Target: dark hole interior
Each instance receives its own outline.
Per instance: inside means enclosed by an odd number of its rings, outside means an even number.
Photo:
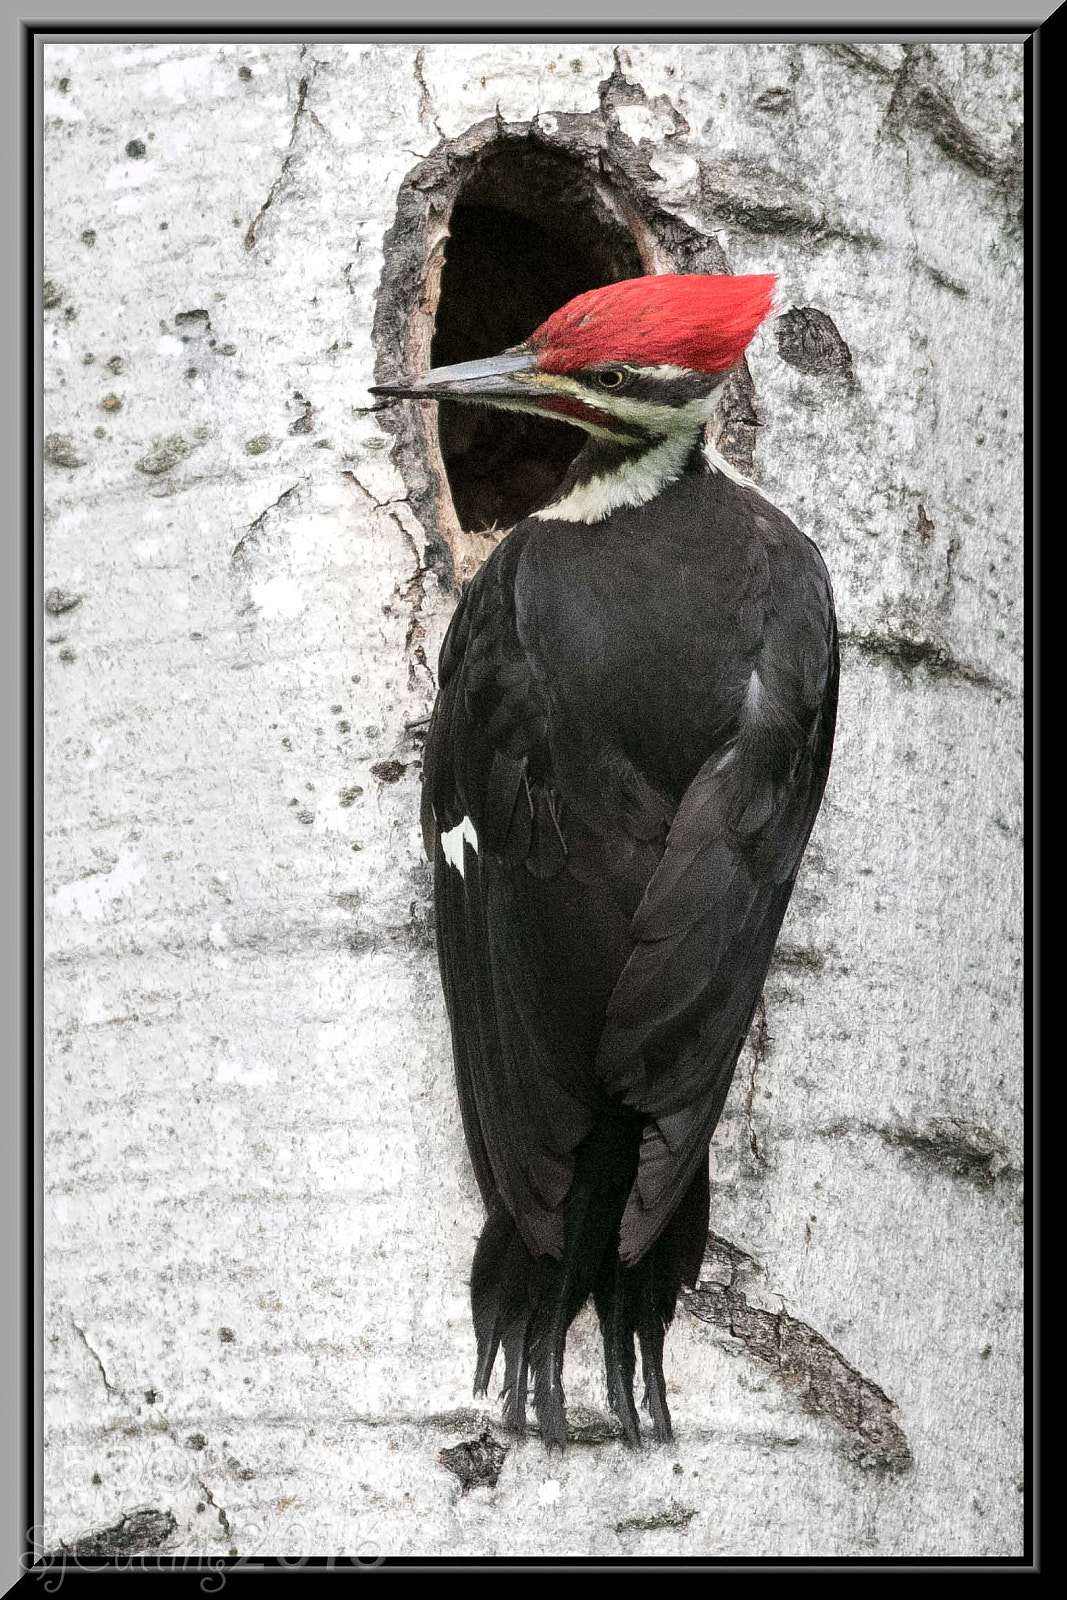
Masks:
[[[492,355],[522,341],[553,311],[583,290],[641,274],[644,269],[632,234],[601,202],[579,162],[522,141],[509,141],[484,158],[460,191],[452,210],[431,353],[432,365],[441,366]],[[547,502],[585,438],[577,428],[529,416],[454,401],[440,403],[438,423],[441,449],[457,517],[465,530],[506,529]]]

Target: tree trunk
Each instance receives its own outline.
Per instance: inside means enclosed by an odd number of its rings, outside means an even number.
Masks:
[[[45,196],[47,939],[45,1545],[226,1554],[1005,1555],[1022,1550],[1022,432],[1021,47],[998,45],[98,44],[45,47]],[[712,1153],[712,1232],[702,1284],[681,1307],[666,1355],[676,1444],[629,1453],[608,1418],[592,1314],[571,1335],[566,1388],[577,1442],[561,1457],[500,1432],[495,1404],[475,1410],[467,1277],[481,1212],[460,1129],[417,820],[421,727],[433,701],[436,653],[461,580],[493,545],[447,487],[483,450],[372,407],[372,374],[430,354],[449,208],[497,140],[572,163],[574,248],[595,271],[613,205],[621,260],[779,274],[784,317],[758,337],[724,426],[726,445],[821,548],[835,583],[843,640],[840,734],[825,803]],[[501,302],[474,270],[449,303],[463,310]],[[549,245],[530,253],[530,295],[548,291]]]

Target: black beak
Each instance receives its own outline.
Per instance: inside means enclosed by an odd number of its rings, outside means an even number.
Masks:
[[[537,357],[531,352],[520,349],[504,352],[494,357],[432,369],[421,377],[402,383],[372,386],[369,392],[374,395],[418,399],[466,399],[474,401],[500,401],[512,397],[531,397],[530,386],[518,381],[519,375],[537,371]]]

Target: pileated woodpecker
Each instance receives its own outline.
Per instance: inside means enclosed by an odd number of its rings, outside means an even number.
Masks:
[[[578,295],[512,350],[372,391],[412,399],[459,399],[554,417],[589,435],[552,502],[512,528],[467,587],[444,640],[423,776],[423,830],[434,865],[437,942],[467,1144],[488,1215],[474,1255],[470,1293],[478,1348],[475,1393],[484,1392],[503,1346],[505,1424],[524,1428],[529,1379],[543,1440],[561,1445],[567,1436],[561,1376],[567,1328],[591,1295],[601,1324],[609,1400],[631,1444],[640,1440],[633,1390],[638,1340],[653,1437],[670,1438],[662,1349],[681,1285],[695,1283],[706,1244],[709,1212],[708,1152],[823,793],[831,753],[837,700],[837,636],[830,580],[815,545],[702,441],[724,381],[772,306],[773,276],[658,275],[621,282]]]

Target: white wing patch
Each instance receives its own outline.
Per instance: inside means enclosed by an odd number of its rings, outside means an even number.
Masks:
[[[446,861],[458,871],[462,878],[464,875],[464,851],[465,841],[469,841],[476,853],[479,847],[477,834],[469,816],[464,816],[461,822],[453,828],[440,834],[440,841]]]

